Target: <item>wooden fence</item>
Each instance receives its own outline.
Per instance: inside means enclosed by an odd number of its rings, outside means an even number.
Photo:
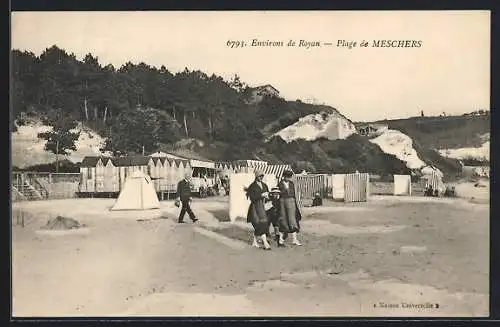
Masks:
[[[319,193],[323,197],[327,197],[326,186],[326,175],[319,174],[317,175],[295,175],[295,181],[301,197],[303,199],[311,199],[314,197],[315,193]]]

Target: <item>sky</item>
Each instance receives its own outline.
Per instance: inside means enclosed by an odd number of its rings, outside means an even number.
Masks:
[[[136,63],[142,62],[159,67],[163,65],[173,72],[187,68],[216,74],[228,79],[235,74],[251,86],[270,84],[277,88],[285,99],[306,101],[331,105],[355,122],[416,116],[423,110],[425,115],[456,114],[490,108],[490,13],[486,11],[266,11],[153,12],[138,11],[134,12],[12,12],[11,45],[13,49],[26,50],[39,55],[48,47],[56,45],[82,59],[87,52],[97,56],[102,66],[111,63],[117,68],[129,61]],[[372,47],[374,40],[410,40],[421,41],[421,47],[391,48]],[[251,46],[254,39],[261,41],[283,41],[284,47]],[[319,42],[320,47],[307,48],[298,46],[301,39],[310,42]],[[340,39],[358,43],[354,48],[337,46]],[[227,41],[245,41],[246,47],[230,48]],[[368,47],[359,47],[363,40],[368,41]],[[287,47],[289,40],[295,40],[295,46]]]

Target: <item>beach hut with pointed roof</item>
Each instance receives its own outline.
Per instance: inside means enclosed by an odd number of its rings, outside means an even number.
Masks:
[[[113,164],[109,165],[111,158],[103,156],[88,156],[84,157],[80,165],[80,178],[79,193],[86,193],[105,192],[106,186],[108,186],[105,182],[105,177],[106,167],[109,167],[110,170],[115,168]]]
[[[158,187],[157,183],[158,177],[157,164],[159,160],[159,158],[155,157],[151,157],[151,159],[148,163],[146,173],[150,178],[154,188],[155,188],[155,191],[158,191]]]
[[[114,165],[112,160],[110,157],[105,164],[103,168],[104,172],[104,179],[103,188],[102,192],[109,193],[117,193],[120,191],[119,186],[119,181],[118,176],[119,172],[119,168]]]
[[[168,176],[170,169],[171,171],[168,159],[165,157],[159,157],[159,163],[157,163],[159,171],[159,178],[158,183],[160,192],[167,192],[168,190]]]
[[[164,169],[163,168],[163,164],[161,158],[156,157],[158,158],[153,158],[154,164],[154,171],[151,175],[151,178],[153,182],[155,189],[157,193],[161,191],[161,180],[164,178],[163,173]]]
[[[184,175],[186,170],[185,161],[178,159],[174,159],[175,163],[176,168],[177,166],[177,170],[176,183],[177,183],[184,178]]]
[[[174,160],[175,159],[171,159],[168,158],[167,157],[163,168],[167,170],[167,186],[165,191],[170,192],[174,189],[176,185],[176,181],[178,177],[178,168]]]
[[[120,191],[122,190],[127,179],[135,171],[140,171],[144,174],[148,174],[148,166],[154,165],[153,159],[149,156],[126,156],[122,157],[114,158],[113,161],[114,165],[119,168],[118,174],[119,186]]]

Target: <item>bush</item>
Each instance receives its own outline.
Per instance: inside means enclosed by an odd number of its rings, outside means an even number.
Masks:
[[[482,159],[484,160],[479,159],[469,156],[469,157],[462,159],[462,163],[466,166],[489,166],[490,162],[487,160]]]

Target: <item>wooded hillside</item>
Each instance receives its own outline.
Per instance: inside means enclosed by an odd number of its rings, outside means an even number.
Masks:
[[[255,103],[247,102],[251,90],[236,74],[229,82],[219,76],[185,68],[182,72],[172,73],[167,66],[153,67],[145,63],[134,64],[129,62],[120,67],[103,66],[93,54],[87,54],[82,60],[53,45],[38,56],[30,52],[12,51],[12,104],[13,116],[22,124],[21,114],[45,117],[44,122],[52,122],[49,118],[64,115],[69,128],[76,122],[81,122],[107,139],[105,149],[118,154],[152,152],[162,149],[183,150],[187,148],[211,160],[256,159],[268,160],[273,163],[291,163],[296,170],[306,169],[313,172],[368,170],[379,173],[405,173],[409,170],[394,156],[385,154],[378,147],[355,135],[345,140],[330,141],[321,139],[314,142],[296,141],[288,144],[277,138],[265,143],[264,138],[289,125],[308,114],[327,111],[338,112],[335,108],[323,105],[315,105],[273,97],[265,97],[262,101]],[[58,133],[69,136],[63,139],[50,135],[44,135],[58,145],[62,144],[69,150],[68,141],[76,137],[64,132],[64,126],[58,126]]]

